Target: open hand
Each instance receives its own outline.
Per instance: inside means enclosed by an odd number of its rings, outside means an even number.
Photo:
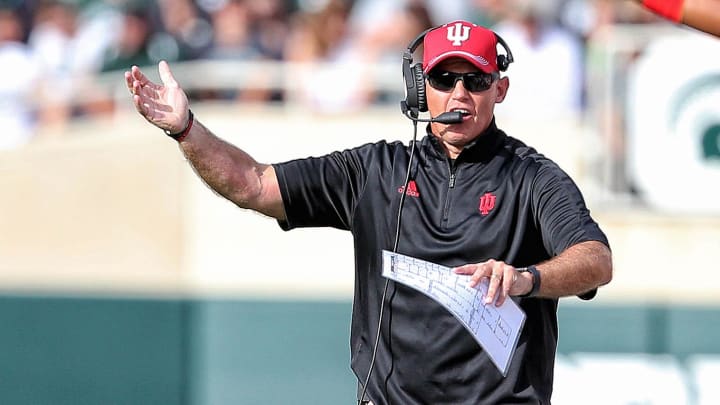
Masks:
[[[186,128],[189,118],[188,98],[174,77],[167,62],[161,61],[158,66],[162,84],[153,83],[145,76],[137,66],[132,66],[131,70],[125,72],[125,78],[128,89],[133,96],[133,103],[136,109],[147,121],[160,128],[173,133],[179,132]]]

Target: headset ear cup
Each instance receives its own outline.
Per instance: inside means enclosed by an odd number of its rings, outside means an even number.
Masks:
[[[417,91],[416,86],[414,82],[415,78],[412,69],[410,65],[407,61],[403,61],[403,77],[405,85],[405,98],[404,102],[406,107],[411,110],[417,108]]]
[[[509,67],[509,63],[507,57],[504,55],[498,55],[497,58],[497,62],[498,68],[501,72],[505,72],[508,68]]]
[[[420,112],[424,112],[428,110],[427,102],[426,98],[425,79],[422,69],[422,65],[418,63],[413,66],[412,68],[414,79],[416,83],[417,99],[417,107]]]
[[[504,72],[508,69],[510,64],[514,62],[514,58],[511,51],[506,43],[500,36],[495,33],[495,36],[498,44],[502,46],[506,53],[506,55],[498,54],[496,59],[498,68],[499,71]]]

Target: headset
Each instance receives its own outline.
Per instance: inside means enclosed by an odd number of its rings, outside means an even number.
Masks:
[[[401,101],[401,108],[404,112],[409,111],[410,115],[417,118],[419,112],[424,112],[428,110],[427,103],[425,85],[425,77],[422,66],[420,62],[413,64],[413,55],[415,51],[423,41],[427,33],[442,26],[427,29],[415,38],[408,46],[403,55],[402,69],[405,86],[405,100]],[[498,54],[496,62],[499,70],[504,73],[508,68],[510,64],[514,62],[514,58],[510,49],[506,42],[496,33],[494,33],[497,43],[501,45],[506,54]]]

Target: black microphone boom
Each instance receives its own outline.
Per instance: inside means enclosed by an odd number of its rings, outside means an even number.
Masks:
[[[462,123],[464,117],[468,113],[454,111],[452,112],[445,112],[436,117],[429,120],[429,122],[436,122],[446,124],[451,124]]]
[[[444,124],[453,124],[462,123],[464,115],[470,115],[465,112],[454,111],[450,112],[445,112],[441,114],[436,117],[428,119],[424,119],[418,118],[418,114],[417,109],[409,109],[406,102],[402,100],[401,104],[401,108],[403,115],[412,120],[418,122],[436,122]]]
[[[444,124],[453,124],[462,123],[464,115],[469,115],[466,113],[465,113],[455,111],[451,112],[445,112],[441,114],[436,117],[427,119],[417,118],[409,114],[405,116],[414,121],[421,122],[436,122]]]

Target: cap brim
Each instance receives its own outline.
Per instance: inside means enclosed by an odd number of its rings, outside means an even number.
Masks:
[[[427,74],[432,69],[440,63],[450,58],[459,58],[469,62],[482,71],[486,73],[492,73],[497,70],[491,63],[481,56],[462,51],[450,51],[441,54],[430,60],[423,69],[423,73]]]

